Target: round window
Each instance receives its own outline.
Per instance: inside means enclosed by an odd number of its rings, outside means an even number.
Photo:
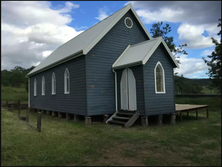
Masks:
[[[127,17],[125,19],[125,23],[126,27],[131,28],[132,28],[133,24],[133,22],[131,18]]]

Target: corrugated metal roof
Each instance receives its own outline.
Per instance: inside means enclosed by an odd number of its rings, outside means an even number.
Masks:
[[[85,31],[72,39],[59,47],[53,52],[45,59],[35,68],[28,74],[28,76],[30,75],[38,72],[57,63],[61,63],[66,59],[70,57],[70,56],[74,58],[77,53],[82,55],[87,54],[108,31],[121,19],[123,15],[131,9],[134,14],[140,23],[147,35],[151,40],[151,37],[134,10],[131,5],[132,4],[128,4],[128,5],[122,8],[118,11],[108,17],[90,28]]]
[[[132,66],[133,65],[141,64],[145,64],[152,55],[157,48],[160,44],[161,43],[163,43],[164,46],[177,67],[179,67],[178,64],[169,49],[162,37],[157,37],[159,38],[154,38],[150,40],[145,41],[134,45],[129,45],[120,56],[114,63],[112,67],[115,69]]]

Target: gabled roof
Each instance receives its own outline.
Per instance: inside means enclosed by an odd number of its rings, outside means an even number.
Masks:
[[[146,63],[149,59],[160,44],[162,43],[163,45],[166,49],[169,55],[173,61],[175,65],[175,66],[179,68],[179,66],[177,62],[162,37],[158,37],[150,40],[145,41],[134,45],[128,45],[128,46],[120,56],[114,63],[113,66],[112,64],[113,69],[117,69],[125,67],[127,67],[140,64],[146,64]]]
[[[77,57],[75,56],[85,55],[101,40],[118,21],[131,9],[140,24],[150,40],[152,38],[136,13],[131,4],[129,4],[127,5],[111,15],[95,25],[88,29],[83,32],[69,41],[59,47],[53,52],[28,74],[28,76],[32,75],[39,72],[47,69],[58,64],[62,63],[68,59],[73,58]]]

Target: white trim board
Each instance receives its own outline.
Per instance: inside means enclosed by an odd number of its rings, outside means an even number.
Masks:
[[[124,51],[112,65],[113,69],[118,69],[124,67],[128,67],[136,65],[141,64],[145,65],[149,59],[153,54],[160,44],[162,43],[166,50],[169,55],[173,61],[176,67],[179,68],[179,66],[177,62],[166,44],[162,37],[158,37],[150,40],[144,41],[140,43],[133,45],[128,45],[128,46]]]

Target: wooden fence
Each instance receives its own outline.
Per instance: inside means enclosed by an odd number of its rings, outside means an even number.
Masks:
[[[21,103],[21,101],[20,100],[16,101],[2,101],[1,99],[1,106],[5,108],[11,108],[12,104],[14,109],[19,109],[20,107],[21,111],[23,109],[27,109],[28,107],[28,103]]]
[[[28,125],[32,128],[38,131],[39,132],[41,132],[41,114],[43,113],[39,112],[38,111],[37,120],[37,128],[29,124],[29,115],[31,108],[28,107],[28,103],[21,103],[19,99],[17,102],[13,101],[10,102],[8,101],[5,102],[1,100],[1,106],[6,109],[12,112],[16,110],[17,108],[18,112],[18,115],[19,119],[24,120],[27,122],[27,126]],[[26,115],[26,117],[22,117],[21,118],[20,113],[23,108],[23,110],[25,109],[27,110]]]

